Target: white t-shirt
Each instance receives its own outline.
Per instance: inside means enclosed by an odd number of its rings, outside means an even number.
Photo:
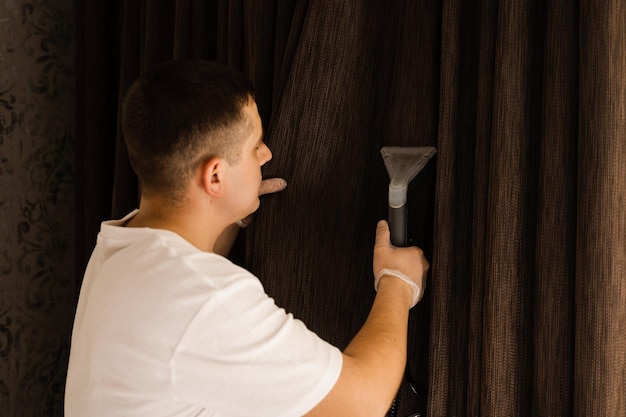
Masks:
[[[145,228],[125,228],[119,226],[124,220],[103,222],[96,246],[88,265],[81,290],[74,326],[65,397],[65,417],[76,417],[255,416],[301,416],[322,400],[335,384],[342,367],[342,355],[339,350],[321,339],[300,321],[276,306],[255,276],[218,255],[200,251],[178,235],[169,231]]]

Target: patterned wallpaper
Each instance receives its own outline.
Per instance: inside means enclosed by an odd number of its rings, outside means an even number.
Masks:
[[[70,333],[74,310],[75,269],[74,264],[74,219],[73,151],[75,99],[74,0],[5,0],[0,3],[0,415],[8,417],[63,416],[63,394]]]

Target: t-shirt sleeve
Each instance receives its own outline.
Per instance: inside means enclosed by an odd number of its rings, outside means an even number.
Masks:
[[[201,306],[185,331],[170,361],[173,394],[176,399],[200,405],[227,415],[252,417],[257,416],[297,416],[305,414],[323,399],[333,387],[339,376],[342,365],[342,354],[338,349],[323,340],[285,310],[276,306],[275,301],[265,293],[259,280],[243,270],[237,275],[221,282]]]

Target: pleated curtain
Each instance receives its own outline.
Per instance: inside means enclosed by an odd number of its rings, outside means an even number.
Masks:
[[[371,258],[376,221],[387,216],[388,177],[379,152],[382,146],[436,146],[437,154],[409,185],[408,232],[411,243],[423,247],[432,266],[425,298],[410,314],[408,371],[392,413],[402,417],[418,411],[429,416],[626,416],[626,0],[494,1],[429,0],[384,2],[312,0],[306,1],[118,1],[107,4],[86,0],[79,9],[84,41],[79,51],[79,115],[77,165],[82,172],[78,225],[84,239],[77,255],[79,264],[87,258],[100,220],[123,215],[137,205],[138,191],[117,126],[119,100],[139,73],[164,59],[211,58],[239,68],[254,81],[267,141],[275,156],[264,169],[264,175],[284,177],[290,185],[281,194],[265,196],[251,226],[240,235],[232,257],[259,276],[270,296],[328,341],[343,349],[363,324],[374,297]]]

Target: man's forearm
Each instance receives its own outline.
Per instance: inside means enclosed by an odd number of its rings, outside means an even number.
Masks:
[[[411,291],[406,284],[393,277],[386,277],[381,280],[378,292],[370,313],[364,325],[344,351],[344,355],[354,359],[367,374],[363,381],[366,386],[362,387],[368,397],[376,399],[386,407],[390,406],[400,385],[406,364],[407,344],[407,333],[409,309],[412,299]]]
[[[240,227],[235,223],[226,228],[219,237],[216,241],[213,250],[213,252],[219,255],[226,257],[228,256],[237,237]]]
[[[406,362],[408,311],[412,301],[412,294],[409,286],[396,278],[385,277],[380,280],[378,292],[366,322],[343,352],[344,356],[342,373],[331,393],[306,416],[382,416],[387,412],[400,385]]]

